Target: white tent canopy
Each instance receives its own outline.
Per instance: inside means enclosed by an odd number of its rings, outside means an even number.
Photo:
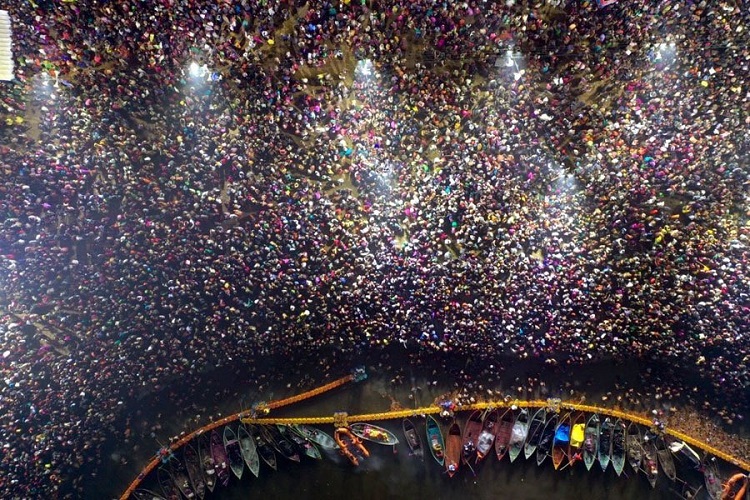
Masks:
[[[11,25],[10,17],[7,11],[0,10],[0,80],[11,80],[14,78],[13,69],[14,69],[13,62],[12,48]]]

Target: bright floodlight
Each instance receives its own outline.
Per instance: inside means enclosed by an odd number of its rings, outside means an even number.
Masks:
[[[192,63],[191,61],[189,68],[189,72],[191,76],[195,77],[199,76],[200,72],[200,67],[197,62],[193,61]]]
[[[365,77],[371,76],[373,72],[373,65],[372,61],[368,59],[358,61],[356,69]]]

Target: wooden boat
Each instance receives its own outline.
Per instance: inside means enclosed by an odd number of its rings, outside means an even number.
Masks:
[[[277,470],[277,464],[276,455],[273,446],[262,439],[259,426],[251,425],[246,428],[255,442],[256,449],[260,458],[273,470]]]
[[[641,434],[640,427],[635,422],[631,422],[628,427],[626,440],[627,452],[627,460],[636,474],[640,470],[643,458],[643,450],[641,440]]]
[[[469,463],[470,458],[474,458],[479,436],[482,430],[483,424],[481,418],[481,411],[477,410],[477,411],[472,412],[464,427],[462,447],[462,454],[461,458],[464,463]]]
[[[608,418],[602,423],[600,430],[598,452],[598,459],[603,471],[606,471],[611,459],[612,445],[612,432],[614,428],[612,421]]]
[[[655,488],[656,483],[658,476],[658,469],[657,452],[654,440],[647,433],[644,437],[642,444],[644,460],[643,459],[644,472],[652,488]]]
[[[253,475],[257,477],[259,476],[260,462],[255,441],[243,424],[240,424],[237,434],[238,439],[240,444],[240,448],[243,460]]]
[[[571,424],[570,440],[568,450],[568,466],[573,466],[575,462],[582,459],[582,455],[581,451],[585,440],[585,430],[586,426],[585,421],[585,414],[582,412],[578,412],[575,417],[571,417],[572,426]]]
[[[616,474],[620,476],[624,469],[626,458],[626,445],[626,428],[624,423],[619,418],[615,423],[612,433],[612,444],[611,461]]]
[[[488,455],[494,444],[498,427],[497,423],[499,415],[498,410],[492,410],[484,417],[482,430],[477,440],[476,451],[476,463],[478,463]]]
[[[348,428],[343,427],[336,429],[334,434],[334,438],[342,455],[344,455],[353,465],[358,466],[361,460],[369,457],[369,452],[363,444],[361,439],[355,435]]]
[[[571,421],[571,415],[568,413],[560,419],[558,424],[555,429],[551,453],[552,457],[553,466],[557,471],[563,462],[568,458],[567,453],[570,443]]]
[[[668,445],[670,450],[675,456],[681,459],[683,458],[688,460],[693,468],[698,469],[702,468],[702,460],[700,455],[684,441],[674,441]]]
[[[667,477],[673,481],[676,481],[676,471],[674,461],[671,453],[667,447],[665,440],[663,436],[658,436],[655,443],[657,451],[658,462]]]
[[[202,500],[205,496],[206,489],[206,485],[198,453],[194,447],[189,442],[184,446],[183,455],[185,465],[189,479],[197,498]]]
[[[524,446],[524,455],[526,459],[529,459],[535,452],[538,446],[542,431],[546,422],[547,416],[546,410],[540,408],[533,416],[530,422],[527,437]]]
[[[446,442],[445,465],[449,477],[453,477],[458,470],[460,464],[462,451],[462,439],[460,427],[456,421],[454,421],[449,428]]]
[[[548,418],[542,431],[536,451],[536,457],[537,465],[540,466],[544,462],[551,451],[555,433],[559,419],[559,414],[554,414],[549,418]]]
[[[405,417],[402,421],[402,428],[407,444],[409,447],[412,455],[422,460],[424,459],[424,451],[421,440],[418,434],[415,426],[411,420]]]
[[[718,465],[715,457],[711,457],[709,460],[708,456],[703,465],[704,481],[708,496],[712,500],[725,500],[722,498],[723,492],[722,483],[718,468]]]
[[[316,446],[310,441],[294,432],[286,425],[277,425],[277,428],[284,437],[297,446],[297,447],[304,455],[314,459],[322,459],[322,455]]]
[[[291,425],[292,430],[299,434],[301,436],[313,442],[325,450],[333,451],[338,449],[335,439],[325,432],[314,427],[299,424]]]
[[[150,490],[146,489],[138,489],[132,492],[132,497],[136,500],[166,500],[164,497]]]
[[[495,440],[495,452],[498,460],[501,461],[508,451],[510,441],[515,420],[515,411],[511,408],[509,408],[501,415]]]
[[[280,454],[291,461],[300,462],[300,458],[299,454],[294,446],[290,441],[283,437],[275,427],[267,426],[260,426],[260,434],[263,440],[272,446]]]
[[[181,500],[180,492],[168,471],[165,467],[160,467],[157,471],[157,480],[164,496],[165,500]]]
[[[217,482],[220,486],[227,486],[229,482],[229,465],[228,458],[222,439],[219,435],[218,431],[212,430],[210,438],[211,454],[213,458]]]
[[[426,420],[426,429],[427,445],[433,457],[439,465],[443,466],[445,461],[445,454],[444,456],[445,444],[444,439],[438,423],[431,415],[427,415]]]
[[[216,478],[215,467],[211,451],[209,435],[205,434],[198,435],[198,453],[201,466],[206,487],[210,492],[213,492],[216,482]]]
[[[367,423],[355,423],[348,426],[353,434],[362,439],[382,445],[395,446],[399,442],[396,436],[391,432],[381,427]]]
[[[176,458],[171,458],[168,464],[169,470],[169,474],[172,478],[173,481],[179,490],[186,499],[191,500],[195,499],[196,495],[191,484],[187,470],[184,464]]]
[[[236,434],[231,427],[225,425],[223,433],[223,444],[226,451],[231,471],[237,478],[241,480],[244,469],[244,465],[240,445],[238,440]]]
[[[522,450],[528,434],[529,428],[529,415],[528,410],[522,408],[518,413],[512,429],[511,437],[508,449],[508,455],[511,462],[514,462]]]
[[[600,422],[598,414],[593,414],[588,420],[586,425],[583,449],[583,459],[587,470],[590,470],[597,458],[598,453],[600,430]]]

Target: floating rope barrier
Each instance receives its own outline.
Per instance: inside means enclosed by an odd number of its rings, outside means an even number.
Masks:
[[[560,411],[565,410],[599,414],[634,422],[642,425],[652,427],[654,423],[652,419],[648,417],[615,409],[555,400],[512,400],[508,401],[490,401],[455,407],[454,412],[481,410],[492,408],[506,408],[514,405],[519,407],[532,408],[539,408],[546,407]],[[431,406],[421,408],[346,416],[347,423],[362,422],[371,422],[415,417],[430,414],[438,414],[445,410],[438,406]],[[742,469],[746,472],[750,472],[750,463],[722,451],[709,444],[687,435],[678,430],[666,427],[664,433],[683,441]],[[335,418],[331,416],[319,417],[283,418],[241,418],[242,422],[265,425],[274,424],[297,424],[316,425],[335,424]]]
[[[267,425],[286,424],[320,425],[341,423],[369,422],[398,419],[441,413],[446,409],[437,405],[419,408],[355,415],[349,415],[343,412],[339,412],[332,416],[281,418],[257,418],[258,411],[241,412],[211,423],[187,435],[169,446],[169,450],[173,452],[200,435],[238,420],[244,423]],[[540,400],[513,400],[508,399],[500,401],[490,401],[457,406],[451,411],[456,412],[502,408],[513,406],[528,408],[548,408],[552,411],[580,411],[618,418],[651,427],[654,423],[652,419],[646,416],[627,412],[615,409],[562,401],[558,399]],[[663,432],[701,450],[717,457],[741,469],[745,472],[750,472],[750,463],[722,451],[709,444],[689,436],[678,430],[665,428]],[[269,410],[304,400],[333,389],[353,380],[361,380],[363,375],[353,374],[299,395],[256,407]],[[130,485],[119,499],[128,500],[129,496],[161,461],[157,457],[150,462]]]
[[[284,399],[271,402],[264,406],[269,410],[273,410],[305,400],[332,390],[352,381],[355,380],[355,375],[348,375],[325,385],[298,395]]]
[[[349,382],[363,380],[367,377],[363,369],[358,368],[351,374],[319,387],[291,397],[271,402],[267,404],[261,403],[254,406],[253,410],[234,414],[213,422],[190,433],[173,443],[168,448],[169,452],[174,452],[198,436],[246,417],[256,415],[260,409],[262,414],[268,414],[271,410],[302,401],[321,394],[339,387]],[[142,481],[162,462],[158,456],[148,463],[120,497],[121,500],[128,500],[133,491],[137,489]]]

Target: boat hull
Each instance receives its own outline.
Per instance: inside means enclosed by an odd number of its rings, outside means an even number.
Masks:
[[[601,426],[598,414],[593,414],[588,420],[586,426],[583,447],[583,459],[586,469],[590,471],[593,465],[597,461]]]
[[[479,410],[472,412],[464,427],[462,438],[462,461],[468,464],[470,460],[475,457],[479,435],[481,434],[483,425],[481,418],[481,413]]]
[[[244,470],[244,462],[242,456],[241,448],[235,432],[231,427],[225,426],[223,434],[223,444],[228,458],[230,469],[237,478],[241,480]]]
[[[529,419],[528,411],[524,409],[520,411],[517,417],[512,430],[508,453],[511,463],[515,461],[523,449],[526,440],[528,435],[529,427],[528,419]]]
[[[569,447],[570,437],[570,415],[568,414],[560,420],[555,430],[551,455],[554,469],[558,470],[567,456],[567,451]]]
[[[211,448],[211,454],[214,462],[214,466],[218,485],[227,486],[229,482],[229,466],[227,454],[221,438],[215,429],[211,434],[210,442]]]
[[[449,429],[446,441],[445,466],[449,477],[453,477],[458,471],[460,464],[462,452],[462,439],[461,430],[458,424],[454,421]]]
[[[611,459],[613,467],[617,476],[621,475],[624,469],[625,465],[627,451],[626,434],[626,430],[625,425],[622,421],[618,419],[613,429],[612,438],[612,454]]]
[[[399,442],[396,436],[391,432],[381,427],[367,423],[356,423],[350,425],[350,429],[353,434],[362,439],[375,443],[388,446],[396,446]]]
[[[299,434],[301,436],[313,442],[325,450],[333,451],[338,449],[336,442],[330,435],[314,427],[303,425],[291,425],[292,430]]]
[[[426,428],[427,446],[436,462],[441,466],[444,466],[445,460],[445,442],[439,424],[432,416],[428,415],[426,418]]]
[[[209,435],[201,434],[198,438],[198,454],[206,487],[211,492],[213,492],[216,482],[215,466],[211,451]]]
[[[536,457],[537,465],[541,466],[551,452],[554,438],[554,433],[559,419],[559,415],[554,415],[549,419],[548,419],[542,432],[540,440],[536,450]]]
[[[262,438],[259,427],[251,425],[246,428],[255,442],[256,449],[261,460],[265,463],[273,470],[277,470],[277,466],[276,453],[272,445],[268,443]]]
[[[603,471],[606,471],[611,461],[612,444],[612,433],[614,426],[610,420],[606,419],[604,423],[601,425],[599,438],[598,459],[601,467]]]
[[[532,455],[534,455],[539,443],[542,431],[546,423],[547,415],[545,409],[539,409],[532,418],[530,422],[526,441],[524,445],[524,456],[526,460],[530,459]]]
[[[188,442],[183,449],[183,457],[186,469],[192,486],[197,498],[202,500],[205,497],[206,487],[205,481],[198,454],[194,447]]]
[[[422,460],[424,457],[424,451],[420,437],[414,424],[410,419],[406,418],[402,420],[402,429],[407,445],[408,445],[412,455]]]
[[[255,441],[247,430],[245,426],[241,424],[238,429],[237,434],[239,441],[243,460],[248,468],[255,477],[259,477],[260,463]]]
[[[507,453],[512,435],[512,431],[516,416],[514,410],[509,408],[501,415],[495,440],[495,452],[498,460],[501,461]]]

